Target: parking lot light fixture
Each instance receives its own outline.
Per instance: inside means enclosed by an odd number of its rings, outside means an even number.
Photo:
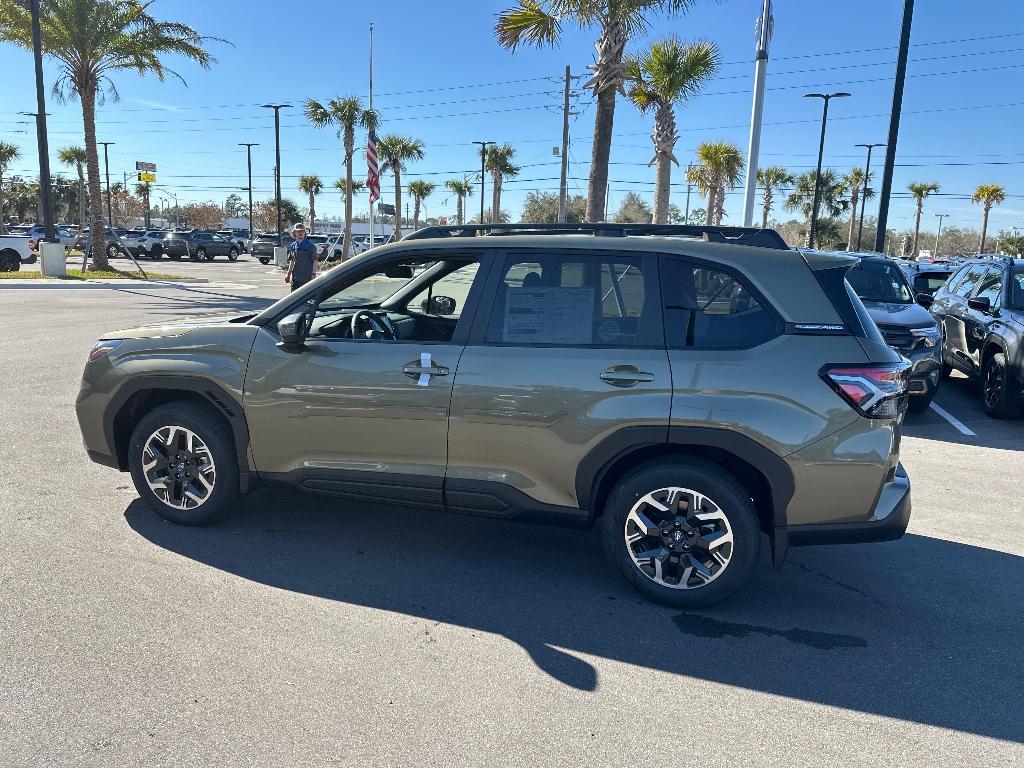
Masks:
[[[864,186],[860,201],[861,205],[859,219],[856,251],[861,251],[863,225],[871,163],[872,149],[878,147],[885,147],[885,143],[873,143],[869,144],[857,144],[854,146],[867,148],[867,156],[864,177]]]
[[[264,104],[260,107],[274,110],[275,140],[275,154],[276,166],[275,194],[277,217],[277,230],[278,246],[283,245],[282,231],[281,208],[281,169],[280,146],[280,110],[284,108],[289,108],[293,105],[287,104]]]
[[[481,160],[481,177],[480,200],[480,218],[479,223],[484,225],[485,176],[486,154],[487,146],[496,144],[496,142],[490,141],[473,141],[472,143],[480,146]],[[497,215],[500,219],[500,215],[496,212],[492,211],[492,221]]]
[[[834,93],[811,93],[805,94],[804,98],[819,98],[823,100],[823,112],[816,172],[809,234],[808,239],[808,248],[814,248],[815,240],[818,209],[820,198],[820,179],[822,164],[829,103],[831,99],[852,96],[846,92],[836,92]]]
[[[248,184],[247,188],[248,192],[249,226],[249,238],[252,239],[253,235],[253,206],[252,183],[252,166],[251,155],[252,147],[260,145],[257,143],[239,143],[239,146],[245,146],[247,151]]]

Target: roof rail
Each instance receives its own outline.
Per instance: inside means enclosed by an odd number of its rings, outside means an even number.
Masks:
[[[506,224],[474,224],[425,227],[405,236],[402,240],[415,240],[436,238],[513,235],[589,234],[602,237],[652,236],[666,236],[700,238],[708,242],[729,243],[777,249],[790,250],[788,246],[776,230],[732,226],[637,224],[599,223],[528,223]]]

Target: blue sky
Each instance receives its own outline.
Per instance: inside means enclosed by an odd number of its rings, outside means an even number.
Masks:
[[[559,160],[551,154],[561,135],[561,78],[567,64],[580,75],[591,60],[596,32],[567,26],[561,44],[555,49],[523,49],[513,55],[498,47],[491,34],[495,17],[511,0],[469,0],[444,4],[397,0],[384,4],[340,0],[293,0],[286,5],[265,0],[157,0],[151,9],[155,16],[180,20],[233,43],[210,46],[218,60],[210,71],[173,61],[189,85],[121,72],[114,76],[121,99],[98,108],[99,138],[111,141],[111,176],[118,179],[140,159],[157,163],[159,182],[186,200],[217,200],[246,185],[244,141],[254,142],[254,184],[257,200],[273,195],[273,114],[256,106],[267,101],[290,101],[296,108],[282,113],[283,189],[301,205],[297,176],[316,172],[328,183],[342,175],[340,144],[331,130],[315,130],[300,115],[303,99],[367,94],[367,25],[375,23],[375,104],[382,116],[382,132],[412,135],[425,141],[426,159],[411,166],[404,180],[420,177],[437,181],[472,173],[479,165],[471,141],[485,139],[515,145],[523,173],[507,183],[502,206],[517,215],[529,190],[558,191]],[[1024,151],[1020,127],[1024,113],[1024,5],[1017,0],[992,0],[971,4],[948,0],[917,0],[894,190],[903,193],[909,181],[937,181],[943,190],[927,202],[924,226],[934,227],[934,213],[948,213],[946,224],[979,226],[981,212],[966,198],[979,182],[1004,183],[1009,199],[991,215],[994,229],[1024,226]],[[856,3],[815,0],[776,0],[761,165],[780,164],[799,172],[814,167],[820,121],[820,102],[801,98],[804,92],[826,89],[851,91],[854,97],[832,102],[825,164],[844,171],[864,158],[854,144],[886,141],[902,3],[895,0],[862,0]],[[681,139],[677,155],[684,166],[701,140],[728,139],[746,149],[752,80],[753,30],[760,0],[700,0],[685,17],[654,19],[647,41],[674,34],[684,39],[710,38],[720,46],[724,66],[703,94],[677,110]],[[32,64],[29,53],[6,45],[0,47],[0,137],[23,147],[13,173],[37,175],[34,125],[17,112],[35,110]],[[651,122],[621,98],[616,111],[609,211],[631,190],[651,198],[654,174],[649,167]],[[585,193],[593,125],[593,100],[586,92],[573,99],[570,190]],[[59,104],[49,99],[51,151],[82,140],[79,104]],[[889,223],[900,228],[912,222],[913,206],[905,196],[894,198]],[[426,203],[429,215],[454,214],[454,202],[441,187]],[[341,196],[332,188],[317,201],[319,214],[341,214]],[[742,192],[726,198],[727,222],[740,223]],[[673,187],[673,202],[685,205],[685,184]],[[56,78],[56,64],[46,62],[47,85]],[[389,199],[391,177],[385,177],[385,200]]]

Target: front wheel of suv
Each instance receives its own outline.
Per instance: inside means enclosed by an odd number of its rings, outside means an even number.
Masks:
[[[932,401],[932,397],[926,396],[917,396],[913,397],[910,397],[908,403],[908,411],[915,413],[922,413],[928,410]]]
[[[259,257],[259,262],[263,265],[269,265],[272,259],[268,258],[262,257],[260,259]]]
[[[725,598],[749,577],[758,559],[761,533],[751,496],[733,476],[715,464],[698,459],[672,458],[647,461],[626,473],[613,489],[606,502],[601,523],[605,552],[626,578],[643,595],[660,602],[679,607],[708,606]]]
[[[213,408],[198,403],[178,402],[159,407],[144,416],[133,431],[129,447],[129,468],[137,491],[150,508],[169,521],[185,525],[203,525],[222,517],[228,510],[238,494],[238,464],[231,432]]]
[[[982,374],[982,392],[985,411],[994,418],[1007,419],[1019,418],[1020,414],[1020,407],[1013,396],[1009,380],[1009,371],[1007,367],[1005,355],[1001,353],[997,353],[990,356],[985,363]]]
[[[195,259],[201,262],[205,262],[209,260],[209,256],[207,250],[202,247],[196,249],[195,255]]]
[[[238,260],[239,253],[236,248],[231,248],[228,254],[228,259],[233,262]]]

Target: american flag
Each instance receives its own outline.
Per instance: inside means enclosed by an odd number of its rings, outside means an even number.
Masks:
[[[368,136],[366,150],[366,156],[368,169],[367,174],[366,185],[369,191],[369,201],[371,205],[380,198],[380,184],[378,158],[376,147],[377,142],[375,132],[371,130]]]

